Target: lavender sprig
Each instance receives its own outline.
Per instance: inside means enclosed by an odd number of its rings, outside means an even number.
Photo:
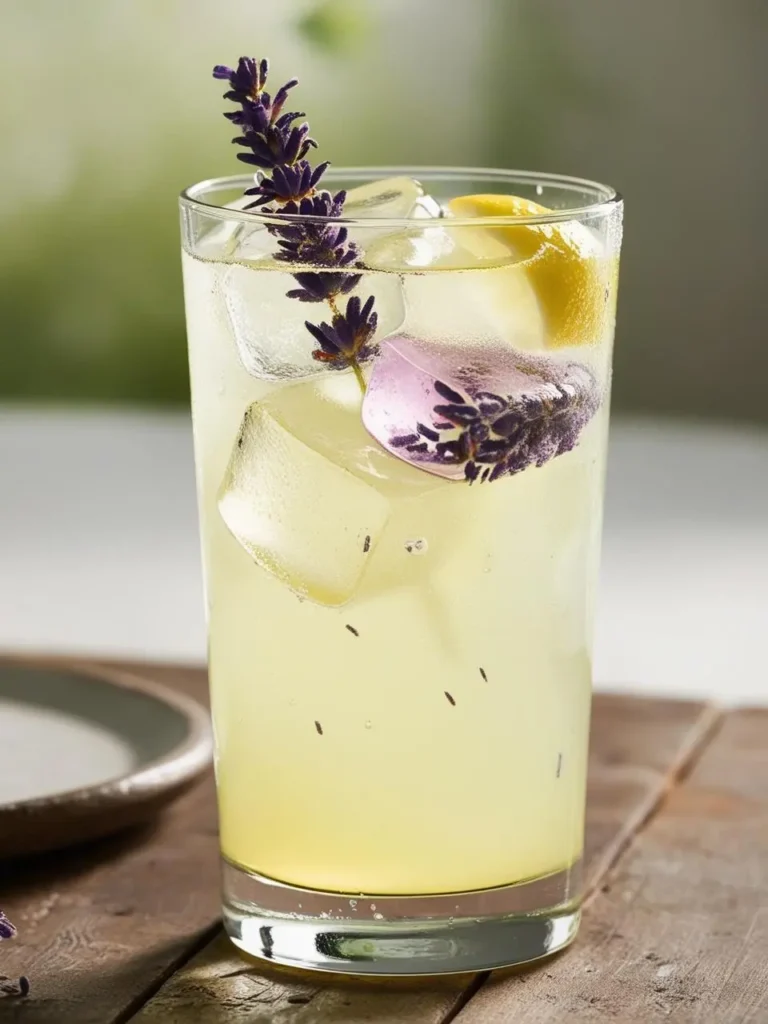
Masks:
[[[342,271],[358,262],[360,252],[343,225],[322,221],[341,216],[346,196],[343,190],[333,194],[318,187],[329,164],[325,162],[313,167],[306,156],[317,144],[309,135],[308,122],[294,123],[306,115],[301,112],[282,112],[290,92],[299,81],[293,78],[272,95],[265,90],[269,69],[268,61],[241,56],[236,68],[217,64],[212,75],[230,85],[224,97],[240,107],[223,115],[242,132],[231,141],[250,152],[237,153],[238,159],[258,168],[261,175],[245,194],[256,197],[245,209],[256,209],[275,218],[286,217],[286,223],[271,223],[267,229],[278,239],[277,261],[331,268],[330,274],[311,271],[292,274],[298,286],[286,292],[289,297],[308,303],[328,302],[332,315],[331,323],[313,324],[306,320],[307,331],[319,344],[312,357],[335,369],[353,368],[362,390],[366,388],[360,365],[373,357],[378,349],[372,340],[377,321],[371,296],[362,307],[359,299],[350,299],[343,313],[335,300],[351,291],[360,283],[361,275]],[[290,221],[297,215],[316,219],[309,221]]]

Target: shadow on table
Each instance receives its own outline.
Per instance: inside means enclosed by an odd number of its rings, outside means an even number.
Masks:
[[[151,823],[132,827],[113,836],[57,850],[0,861],[0,889],[5,899],[11,898],[18,889],[27,900],[37,884],[46,891],[53,885],[76,879],[122,859],[150,841],[162,824],[159,818]]]
[[[250,1024],[271,1024],[278,1020],[332,1021],[336,1024],[358,1024],[365,1020],[438,1022],[462,1004],[478,983],[475,975],[457,975],[440,978],[372,979],[341,975],[327,976],[266,963],[240,954],[220,931],[215,939],[167,981],[136,1019],[135,1024],[165,1024],[169,1021],[199,1024],[221,1024],[222,1019],[246,1021]]]

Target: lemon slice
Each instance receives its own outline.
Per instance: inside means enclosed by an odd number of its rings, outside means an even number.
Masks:
[[[588,228],[574,221],[541,225],[510,225],[475,229],[474,249],[485,244],[496,256],[499,244],[504,245],[525,275],[538,300],[545,323],[545,343],[547,347],[557,347],[594,344],[601,340],[615,273],[615,259],[612,269],[607,265],[600,242]],[[521,197],[499,194],[478,194],[453,199],[447,205],[449,214],[457,218],[528,216],[550,212],[547,208]]]

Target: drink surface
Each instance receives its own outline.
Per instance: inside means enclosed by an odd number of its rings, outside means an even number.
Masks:
[[[385,391],[381,406],[365,419],[361,383],[353,372],[330,370],[311,358],[312,340],[302,326],[317,308],[285,298],[296,283],[290,271],[260,253],[261,235],[234,248],[219,237],[183,256],[210,640],[210,663],[222,845],[225,856],[246,869],[295,886],[355,894],[427,894],[489,888],[540,877],[570,867],[581,855],[591,677],[591,636],[608,410],[607,393],[612,335],[611,257],[602,252],[594,261],[605,281],[605,317],[591,344],[548,345],[554,331],[527,265],[471,238],[437,253],[428,227],[410,237],[381,231],[365,245],[370,259],[354,294],[375,296],[383,351],[392,338],[415,339],[422,352],[461,352],[465,363],[479,365],[501,345],[556,367],[584,366],[602,397],[571,450],[485,484],[442,475],[415,460],[406,460],[373,433],[408,391]]]

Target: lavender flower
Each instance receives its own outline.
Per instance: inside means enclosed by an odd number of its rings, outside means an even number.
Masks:
[[[284,203],[281,213],[291,215],[299,214],[318,219],[314,222],[291,222],[286,219],[286,225],[273,226],[272,230],[280,236],[279,244],[281,251],[276,254],[276,259],[288,262],[302,262],[331,267],[345,267],[355,262],[358,256],[357,246],[348,240],[348,229],[336,223],[323,224],[322,218],[338,217],[342,211],[346,193],[341,191],[332,196],[326,192],[302,199],[298,202],[291,201]],[[359,281],[361,275],[355,275]]]
[[[223,97],[240,104],[240,110],[226,112],[223,116],[242,129],[242,135],[232,140],[234,144],[251,149],[250,153],[238,154],[238,158],[244,162],[266,169],[289,165],[303,159],[310,148],[317,145],[309,136],[309,126],[305,123],[297,127],[293,122],[305,115],[301,112],[281,114],[289,92],[299,81],[294,78],[280,88],[273,99],[264,89],[269,69],[268,60],[258,62],[253,58],[241,57],[236,70],[220,64],[213,69],[213,78],[228,80],[230,87]]]
[[[339,311],[334,300],[351,291],[360,283],[361,274],[346,274],[341,269],[355,264],[359,256],[358,248],[349,238],[346,226],[321,221],[340,218],[347,194],[341,190],[334,195],[317,187],[329,163],[322,163],[313,168],[306,156],[315,145],[306,122],[295,124],[304,113],[283,111],[289,92],[298,82],[292,79],[276,91],[274,98],[265,90],[269,68],[268,61],[241,56],[236,68],[217,64],[212,75],[230,85],[223,97],[238,104],[240,108],[224,114],[242,133],[231,141],[249,152],[238,153],[238,159],[265,172],[245,194],[256,197],[247,209],[256,208],[272,217],[268,229],[278,240],[277,261],[331,268],[331,273],[299,272],[293,275],[299,286],[286,294],[304,303],[328,302],[333,313],[332,324],[305,325],[321,347],[313,354],[338,370],[352,366],[364,388],[358,365],[374,352],[370,342],[377,321],[372,296],[365,304],[363,317],[359,299],[348,302],[346,314]],[[318,218],[314,221],[292,220],[296,216]]]
[[[327,273],[319,274],[310,272],[293,274],[300,287],[286,292],[287,296],[305,302],[321,302],[353,290],[361,280],[361,275]]]
[[[17,933],[15,927],[2,910],[0,910],[0,940],[12,939]]]
[[[600,402],[599,388],[593,374],[584,365],[573,363],[565,367],[562,380],[538,385],[521,394],[505,396],[467,386],[466,396],[440,380],[434,381],[434,390],[445,401],[435,405],[433,411],[435,419],[431,427],[418,422],[413,432],[392,437],[389,442],[392,447],[402,449],[417,461],[463,466],[466,481],[494,481],[505,475],[512,475],[532,466],[541,466],[549,460],[574,448],[584,427],[598,409]]]
[[[323,362],[333,369],[343,369],[350,365],[358,367],[376,354],[378,347],[371,342],[377,326],[378,316],[373,310],[374,297],[370,297],[363,306],[357,296],[349,298],[345,313],[336,313],[330,324],[324,322],[319,325],[314,325],[307,321],[305,325],[309,331],[318,342],[320,347],[313,352],[313,358]]]
[[[0,993],[4,996],[16,997],[17,996],[26,997],[30,991],[30,986],[29,979],[25,976],[21,976],[16,983],[10,978],[4,975],[0,975]],[[1,909],[0,911],[0,941],[14,938],[17,934],[17,930]]]
[[[267,60],[257,61],[253,58],[241,57],[236,70],[224,65],[216,65],[213,70],[213,78],[228,81],[232,90],[224,94],[226,98],[241,103],[258,100],[266,83],[269,65]],[[296,84],[295,80],[285,87],[285,91]]]
[[[257,195],[259,198],[249,205],[248,209],[272,202],[283,204],[292,204],[292,208],[281,212],[294,213],[304,212],[316,216],[339,216],[342,204],[336,204],[328,192],[315,196],[315,187],[329,165],[327,161],[313,169],[307,160],[301,160],[295,163],[285,159],[283,167],[279,164],[274,165],[271,178],[265,178],[256,186],[246,190],[246,195]],[[301,202],[315,198],[320,202],[312,204],[302,212]],[[335,205],[339,206],[337,212],[333,212]]]

